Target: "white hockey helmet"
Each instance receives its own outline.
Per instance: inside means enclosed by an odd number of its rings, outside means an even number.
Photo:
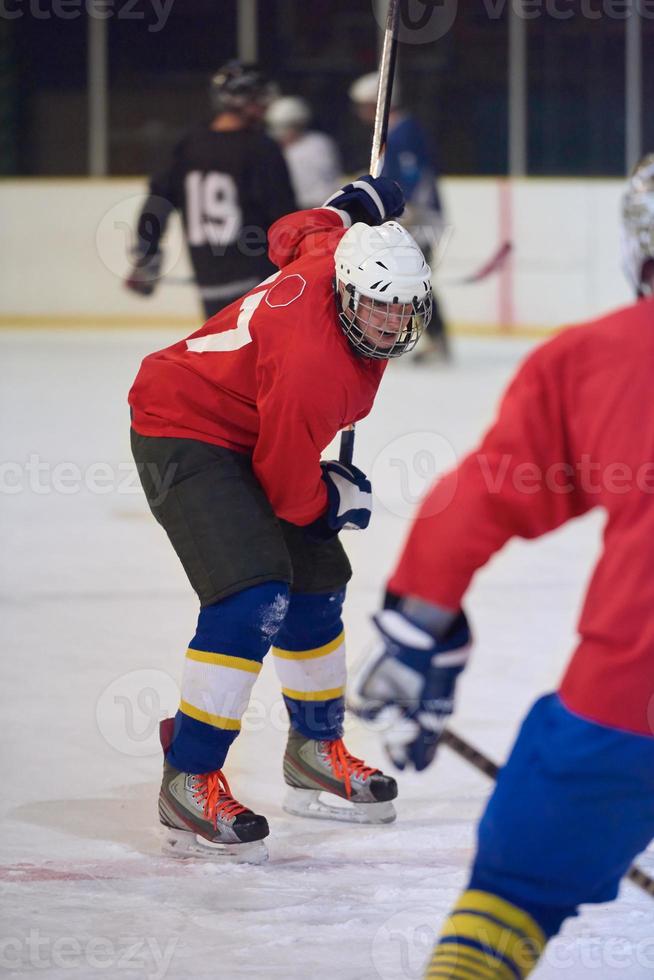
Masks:
[[[383,359],[398,357],[412,349],[431,318],[432,306],[431,270],[421,250],[409,232],[397,222],[389,221],[375,227],[356,222],[344,235],[335,250],[336,293],[340,323],[349,342],[357,352],[368,358]]]
[[[294,96],[284,96],[277,99],[268,107],[265,118],[266,124],[273,137],[288,130],[298,129],[302,130],[306,128],[311,118],[311,110],[308,104],[304,99]]]
[[[379,72],[375,71],[358,78],[349,88],[349,98],[356,104],[376,104],[379,84]],[[398,81],[394,78],[391,95],[391,108],[397,108],[400,103],[400,90]]]
[[[632,172],[627,189],[622,202],[622,239],[623,267],[627,278],[639,295],[652,295],[654,291],[652,285],[652,271],[654,271],[654,154],[649,154],[638,163]]]

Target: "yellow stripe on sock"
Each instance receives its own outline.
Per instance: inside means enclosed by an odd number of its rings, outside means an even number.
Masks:
[[[492,954],[447,942],[437,946],[425,975],[426,980],[430,980],[439,974],[433,972],[443,968],[450,971],[448,975],[454,980],[468,980],[471,973],[479,980],[515,980],[515,974],[506,964],[492,956]]]
[[[491,893],[478,890],[467,890],[460,897],[455,907],[455,911],[461,909],[473,909],[478,912],[485,913],[503,921],[515,931],[523,934],[534,941],[541,952],[547,943],[547,938],[536,922],[527,912],[515,905]]]
[[[462,894],[444,925],[427,974],[436,977],[435,970],[458,955],[468,963],[468,967],[478,970],[481,978],[501,978],[505,980],[515,980],[515,972],[525,979],[536,965],[546,943],[546,937],[538,925],[527,912],[491,893],[475,890],[468,890]],[[466,944],[466,940],[485,948],[478,949]]]
[[[426,976],[430,978],[434,970],[443,968],[451,970],[453,977],[458,980],[465,970],[479,978],[486,978],[489,974],[489,969],[493,970],[491,975],[496,975],[497,961],[485,953],[465,947],[448,943],[436,947]]]
[[[345,687],[336,688],[318,691],[307,692],[303,691],[299,691],[282,688],[283,694],[290,698],[301,701],[323,701],[338,698],[344,695]]]
[[[180,703],[180,709],[183,713],[196,720],[204,723],[216,728],[220,728],[235,731],[239,731],[241,727],[241,720],[217,715],[201,710],[187,702],[183,700]]]
[[[475,970],[467,970],[457,965],[444,965],[435,970],[430,969],[426,976],[426,980],[488,980],[488,975],[480,973]]]
[[[528,940],[523,936],[516,934],[510,927],[501,925],[486,918],[477,915],[454,911],[444,925],[441,938],[455,940],[459,938],[472,940],[487,947],[489,955],[496,954],[498,958],[505,958],[514,964],[522,977],[527,975],[526,971],[535,965],[534,955],[527,947]]]
[[[434,971],[432,969],[426,976],[426,980],[442,980],[442,978],[447,978],[447,980],[488,980],[489,975],[485,973],[481,973],[474,969],[467,969],[456,964],[448,964],[440,967]]]
[[[448,980],[487,980],[489,975],[486,971],[485,965],[480,969],[477,967],[467,966],[457,960],[445,959],[440,958],[432,961],[426,975],[426,980],[434,980],[442,978],[448,978]]]
[[[295,660],[313,659],[325,656],[331,653],[344,643],[344,630],[335,639],[320,647],[302,651],[288,651],[277,647],[273,647],[273,655],[282,659]]]
[[[262,664],[242,658],[188,648],[186,655],[188,659],[217,666],[226,667],[258,674],[261,670]]]

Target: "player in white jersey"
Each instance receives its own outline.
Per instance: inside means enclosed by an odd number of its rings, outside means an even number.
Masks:
[[[321,206],[322,202],[339,187],[342,171],[340,153],[334,140],[325,133],[308,129],[311,118],[311,111],[307,102],[299,97],[285,96],[274,101],[267,110],[265,120],[270,135],[279,143],[284,155],[299,208],[307,209]]]

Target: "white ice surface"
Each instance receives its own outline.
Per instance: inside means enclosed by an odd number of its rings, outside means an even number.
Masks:
[[[298,820],[281,811],[284,723],[272,662],[267,663],[256,686],[252,713],[231,754],[227,771],[237,796],[270,818],[270,862],[260,867],[184,863],[160,856],[154,829],[160,764],[154,721],[174,707],[183,651],[193,631],[197,605],[163,533],[150,517],[130,474],[126,393],[142,355],[175,339],[169,332],[81,331],[2,333],[2,457],[11,464],[2,468],[2,695],[3,709],[0,882],[2,894],[0,973],[9,977],[262,978],[412,980],[419,977],[441,919],[465,881],[478,817],[490,788],[486,780],[443,748],[437,764],[423,775],[401,775],[397,823],[377,828]],[[358,427],[356,462],[377,477],[376,515],[368,532],[346,538],[355,571],[346,611],[350,658],[356,658],[371,638],[367,622],[407,527],[406,498],[423,490],[435,456],[419,452],[424,445],[445,461],[466,451],[489,421],[499,392],[528,345],[515,341],[459,341],[452,369],[391,364],[372,417]],[[468,604],[478,640],[474,660],[461,685],[453,727],[499,759],[504,757],[521,716],[537,694],[554,687],[573,642],[575,616],[601,533],[601,515],[594,514],[537,543],[513,543],[476,578]],[[653,901],[626,883],[616,904],[585,909],[582,918],[569,922],[535,975],[540,980],[644,980],[654,975]],[[349,722],[347,745],[372,763],[384,764],[374,736]],[[640,862],[654,871],[650,854]]]

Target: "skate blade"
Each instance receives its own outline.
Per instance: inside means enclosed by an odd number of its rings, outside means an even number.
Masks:
[[[298,816],[321,819],[326,819],[361,824],[383,824],[393,822],[396,818],[396,812],[392,802],[353,803],[319,790],[304,789],[288,786],[283,808],[286,812]],[[339,803],[328,802],[337,799]]]
[[[264,840],[241,843],[213,843],[192,832],[162,826],[160,830],[163,854],[179,858],[199,858],[227,865],[240,863],[261,864],[268,860],[268,851]]]

